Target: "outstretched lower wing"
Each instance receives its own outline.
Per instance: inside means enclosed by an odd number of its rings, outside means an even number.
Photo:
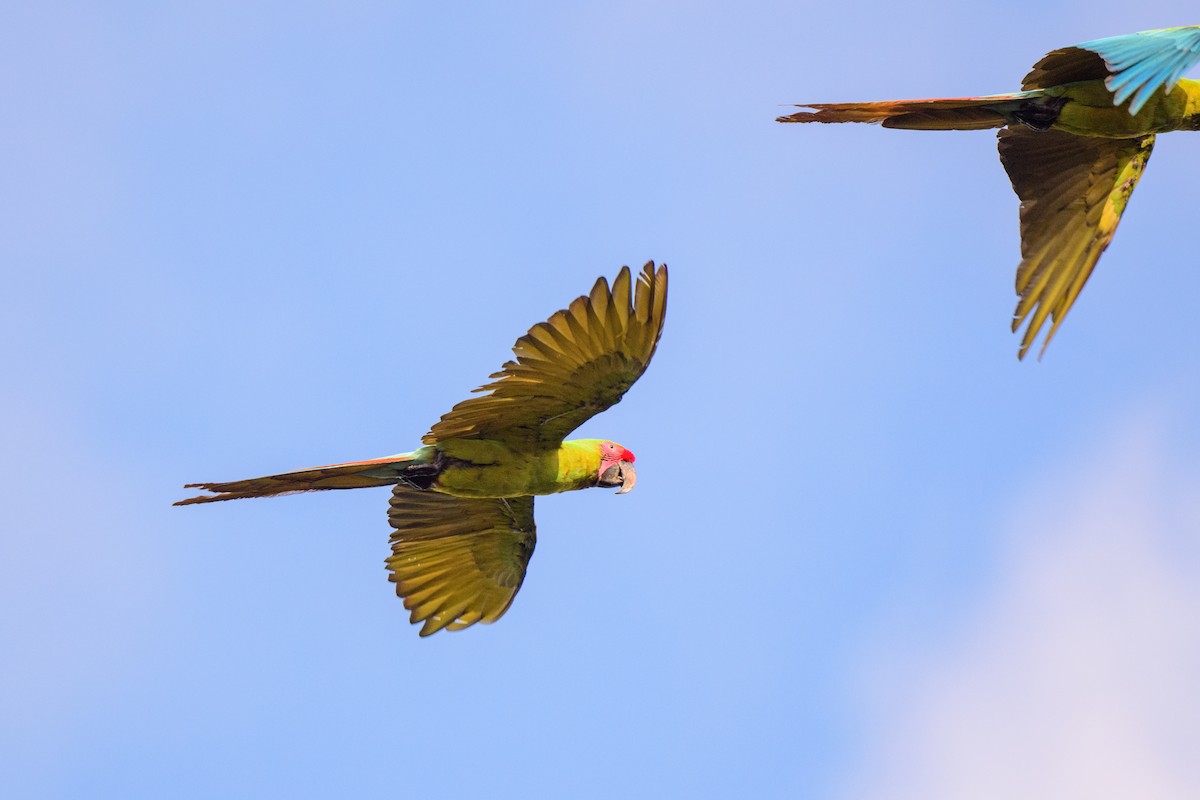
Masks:
[[[395,530],[391,537],[392,554],[386,561],[397,592],[411,612],[410,621],[423,624],[419,634],[424,637],[444,628],[455,631],[480,622],[493,623],[507,611],[521,585],[536,542],[532,497],[497,499],[469,499],[416,489],[401,484],[395,487],[389,508],[389,522]]]
[[[1018,357],[1023,358],[1048,316],[1053,320],[1040,352],[1045,350],[1113,236],[1129,198],[1149,158],[1154,141],[1153,135],[1137,139],[1112,139],[1076,136],[1053,130],[1040,132],[1008,127],[999,132],[999,155],[1021,201],[1020,216],[1022,261],[1017,270],[1016,291],[1020,298],[1013,320],[1014,332],[1028,319]]]
[[[617,403],[647,367],[663,330],[667,296],[667,266],[644,265],[635,285],[628,267],[623,267],[611,287],[603,276],[596,282],[590,294],[580,297],[517,340],[513,348],[517,360],[506,362],[490,383],[474,391],[487,393],[462,402],[442,417],[422,440],[428,445],[452,438],[487,438],[523,450],[554,448],[581,423]]]
[[[1045,88],[1066,83],[1103,78],[1114,95],[1114,105],[1119,105],[1133,97],[1128,111],[1136,115],[1156,90],[1170,91],[1188,69],[1200,62],[1200,26],[1184,26],[1149,31],[1095,40],[1053,51],[1038,62],[1024,80],[1023,89]]]

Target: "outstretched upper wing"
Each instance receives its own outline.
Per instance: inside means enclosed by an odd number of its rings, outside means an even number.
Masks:
[[[444,628],[456,631],[479,622],[492,623],[507,611],[521,585],[536,542],[532,497],[497,499],[458,498],[432,491],[423,491],[400,484],[395,487],[389,508],[389,522],[395,529],[391,537],[392,555],[386,560],[398,593],[414,624],[424,622],[419,634],[424,637]]]
[[[1114,104],[1119,105],[1132,97],[1129,112],[1136,115],[1156,90],[1170,91],[1188,69],[1200,62],[1200,26],[1182,26],[1100,39],[1053,51],[1038,62],[1024,80],[1023,89],[1045,88],[1063,83],[1104,78],[1107,86],[1114,94]]]
[[[589,418],[614,405],[645,371],[662,333],[667,299],[667,267],[646,263],[634,286],[629,268],[624,266],[610,287],[605,278],[598,279],[590,294],[579,298],[545,322],[537,324],[514,344],[515,361],[506,362],[490,383],[474,391],[487,393],[462,402],[442,417],[422,440],[428,445],[451,438],[482,438],[498,440],[518,449],[540,449],[557,447],[565,436]]]
[[[1043,353],[1113,236],[1129,198],[1149,158],[1154,141],[1153,135],[1137,139],[1112,139],[1076,136],[1054,130],[1037,132],[1021,128],[1006,128],[999,132],[999,154],[1021,203],[1020,218],[1022,260],[1016,274],[1016,291],[1020,299],[1014,315],[1013,332],[1033,313],[1022,339],[1019,357],[1023,358],[1048,316],[1054,321],[1041,349]]]

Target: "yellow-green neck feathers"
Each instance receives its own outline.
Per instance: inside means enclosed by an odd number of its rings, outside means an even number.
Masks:
[[[1196,130],[1200,129],[1200,80],[1180,79],[1175,91],[1182,91],[1186,97],[1184,115],[1187,129]]]
[[[604,440],[596,439],[565,440],[557,453],[556,464],[557,468],[556,483],[563,487],[559,491],[596,486],[602,459],[600,447]]]

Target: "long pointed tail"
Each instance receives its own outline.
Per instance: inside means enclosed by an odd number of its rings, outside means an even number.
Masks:
[[[1040,96],[1041,92],[1036,90],[1007,94],[977,97],[904,100],[858,103],[802,104],[797,107],[812,109],[777,118],[777,122],[813,122],[830,123],[853,122],[881,123],[883,127],[928,130],[974,130],[1002,127],[1008,122],[1012,113],[1021,109],[1022,105]]]
[[[417,459],[415,452],[368,460],[338,464],[231,482],[186,484],[184,488],[194,488],[216,493],[211,495],[201,495],[176,502],[176,506],[253,497],[260,497],[315,490],[359,488],[392,485],[407,480],[419,485],[423,479],[430,481],[436,476],[436,467]]]

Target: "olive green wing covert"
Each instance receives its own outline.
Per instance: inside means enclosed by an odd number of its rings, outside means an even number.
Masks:
[[[520,587],[536,542],[532,497],[500,499],[465,499],[397,484],[390,503],[389,522],[395,529],[390,539],[393,553],[387,560],[391,579],[410,614],[411,623],[424,623],[419,635],[426,636],[443,629],[458,630],[480,622],[493,623],[507,611]]]
[[[663,329],[666,306],[668,275],[665,263],[656,269],[653,261],[646,263],[634,284],[629,268],[623,267],[610,287],[605,277],[598,280],[589,295],[583,295],[517,340],[513,348],[516,358],[489,377],[496,379],[474,391],[486,393],[461,402],[441,418],[422,440],[429,445],[452,438],[480,438],[500,441],[513,448],[530,451],[556,448],[572,430],[593,416],[616,404],[647,368]]]
[[[1014,332],[1028,320],[1018,357],[1023,358],[1048,317],[1053,321],[1041,348],[1043,353],[1114,235],[1129,198],[1149,158],[1154,141],[1153,135],[1134,140],[1076,136],[1054,130],[1037,132],[1019,128],[1006,128],[999,132],[999,155],[1021,202],[1020,217],[1022,261],[1017,270],[1016,289],[1019,299],[1012,326]]]

